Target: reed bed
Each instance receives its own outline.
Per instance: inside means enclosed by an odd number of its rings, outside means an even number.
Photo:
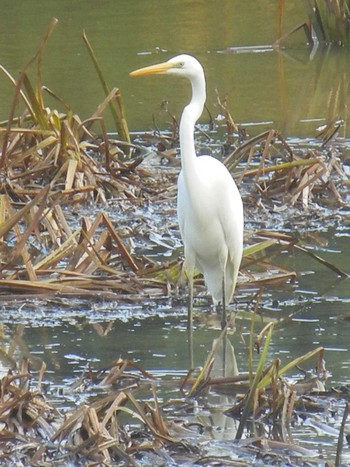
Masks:
[[[311,466],[319,454],[312,448],[306,449],[294,443],[291,431],[300,416],[316,417],[341,410],[335,408],[334,399],[344,400],[349,396],[345,388],[334,388],[330,391],[324,390],[324,381],[327,373],[323,363],[323,349],[319,348],[285,365],[278,359],[268,365],[266,361],[267,349],[272,327],[268,326],[263,332],[265,341],[256,371],[246,375],[215,377],[211,374],[218,347],[210,355],[198,377],[190,373],[184,380],[158,379],[132,362],[120,359],[111,363],[110,367],[98,371],[91,368],[68,391],[78,394],[82,391],[99,392],[99,397],[92,396],[72,408],[58,408],[54,402],[57,396],[44,393],[45,366],[35,372],[31,371],[28,360],[23,360],[17,367],[0,379],[0,460],[1,464],[36,465],[88,464],[137,466],[151,462],[193,462],[208,466],[215,462],[223,462],[227,465],[247,465],[267,458],[278,465],[308,461]],[[211,405],[210,399],[215,393],[226,397],[231,406],[222,409],[221,417],[235,419],[236,438],[230,441],[231,452],[213,450],[214,441],[207,428],[204,414],[213,409],[217,416],[217,407]],[[317,369],[310,377],[289,380],[287,374],[298,373],[298,368],[316,357]],[[277,440],[266,437],[262,430],[262,425],[278,430]],[[172,397],[164,397],[164,388],[171,388]],[[344,430],[347,416],[344,411],[341,435]],[[241,440],[243,429],[252,435]],[[342,444],[336,456],[341,460]]]
[[[0,161],[0,233],[1,245],[0,268],[0,294],[8,300],[12,294],[34,295],[89,296],[97,291],[103,294],[133,294],[151,290],[159,294],[176,290],[182,269],[182,258],[166,264],[156,264],[145,256],[133,254],[118,226],[102,210],[91,216],[82,216],[72,223],[71,210],[80,206],[103,206],[111,198],[117,199],[121,207],[126,202],[142,205],[145,200],[154,201],[158,197],[173,202],[176,170],[157,171],[144,164],[143,148],[130,142],[119,90],[108,88],[86,35],[84,39],[106,93],[106,99],[87,121],[82,121],[63,101],[42,84],[42,64],[45,46],[56,24],[53,20],[36,53],[16,79],[2,68],[3,74],[13,83],[14,97],[8,120],[0,124],[0,140],[2,149]],[[337,130],[329,128],[324,134],[323,149],[298,150],[291,147],[276,130],[271,130],[255,137],[242,140],[236,144],[232,135],[236,127],[226,110],[229,139],[225,146],[228,153],[225,161],[239,182],[249,180],[249,192],[244,203],[259,203],[265,208],[292,206],[306,208],[311,204],[341,205],[344,201],[340,188],[348,182],[348,177],[343,171],[338,153],[330,144]],[[252,235],[244,255],[244,265],[259,265],[257,276],[253,269],[242,269],[244,285],[261,285],[294,279],[294,271],[283,271],[269,260],[278,249],[298,246],[298,240],[287,236],[283,238],[264,232],[268,239]],[[111,139],[106,132],[102,112],[107,106],[112,106],[121,139]],[[159,150],[168,156],[177,143],[177,125],[174,119],[171,138],[153,135]],[[54,96],[64,111],[49,108],[45,101],[45,95]],[[36,81],[32,83],[27,74],[31,68],[36,69]],[[244,163],[244,170],[239,169],[239,163]],[[97,126],[98,133],[92,130]]]

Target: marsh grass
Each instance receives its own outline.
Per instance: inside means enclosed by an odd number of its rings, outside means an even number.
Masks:
[[[2,123],[0,130],[2,149],[0,164],[1,169],[0,224],[1,249],[0,266],[0,293],[10,299],[11,294],[38,295],[45,294],[90,295],[97,290],[118,293],[135,293],[151,281],[138,279],[137,272],[145,267],[147,260],[134,260],[128,251],[123,240],[105,213],[97,213],[95,219],[81,217],[79,226],[73,226],[64,207],[93,203],[105,204],[110,196],[118,196],[121,201],[141,198],[144,188],[150,196],[154,192],[149,185],[154,176],[144,169],[136,170],[141,158],[136,158],[130,162],[122,162],[128,157],[131,147],[118,90],[107,91],[106,99],[90,118],[83,123],[67,104],[63,105],[65,112],[49,108],[45,103],[45,95],[49,93],[60,105],[63,101],[42,85],[42,63],[45,46],[57,23],[53,19],[34,57],[25,67],[17,80],[2,68],[3,75],[14,85],[14,97],[8,120]],[[108,139],[101,114],[109,104],[114,110],[114,115],[122,130],[123,141]],[[33,65],[37,69],[36,83],[32,83],[27,74]],[[92,130],[92,125],[97,125],[102,136],[96,135]],[[90,53],[95,60],[91,46],[84,35]],[[129,280],[130,273],[134,273],[134,281]],[[119,104],[119,114],[116,108]]]
[[[1,71],[14,87],[13,103],[7,120],[0,125],[0,138],[2,150],[0,164],[0,294],[7,299],[20,294],[29,296],[58,294],[62,296],[92,296],[97,290],[104,296],[139,294],[143,292],[161,295],[167,293],[176,294],[183,277],[182,258],[160,264],[145,256],[132,254],[122,227],[111,221],[105,213],[96,211],[93,217],[82,216],[72,224],[69,210],[91,203],[102,206],[112,197],[117,198],[122,210],[123,203],[138,205],[159,198],[173,202],[175,184],[177,172],[173,170],[158,172],[143,163],[142,147],[129,143],[125,114],[118,89],[109,89],[88,38],[84,34],[84,40],[106,95],[105,99],[88,120],[82,121],[66,102],[42,84],[42,69],[46,44],[54,31],[58,20],[53,20],[45,33],[37,51],[16,79],[1,66]],[[249,181],[250,189],[248,204],[252,201],[269,209],[271,205],[307,207],[312,203],[328,202],[339,205],[344,201],[334,180],[337,174],[343,174],[342,182],[349,178],[342,171],[338,156],[329,146],[334,135],[329,128],[326,138],[327,151],[308,150],[304,151],[293,149],[277,131],[271,130],[252,138],[245,139],[236,147],[235,132],[239,131],[226,107],[218,102],[226,116],[229,139],[225,145],[227,156],[225,162],[234,173],[238,183]],[[299,241],[293,238],[270,236],[265,231],[264,238],[252,235],[245,249],[240,286],[251,287],[278,284],[295,280],[296,272],[283,269],[272,259],[283,249],[297,247],[303,251]],[[173,117],[171,137],[166,139],[159,133],[150,140],[157,145],[161,155],[174,151],[177,140],[178,125]],[[102,112],[110,106],[122,139],[110,139],[106,131]],[[49,107],[44,100],[49,95],[61,110]],[[196,283],[200,288],[203,284],[201,276],[197,272]]]
[[[0,167],[0,294],[3,300],[41,295],[92,297],[96,295],[127,300],[136,296],[177,295],[183,276],[182,258],[160,263],[131,251],[118,223],[96,209],[91,216],[80,215],[72,224],[70,214],[72,209],[95,204],[104,205],[110,197],[115,197],[122,210],[123,202],[135,205],[160,199],[174,203],[175,171],[159,173],[143,165],[142,148],[129,142],[126,122],[119,91],[108,87],[86,34],[84,40],[106,95],[105,99],[88,120],[82,121],[65,102],[42,84],[42,69],[45,46],[56,25],[56,19],[50,25],[35,55],[15,80],[2,66],[1,71],[14,87],[13,103],[7,120],[0,125],[1,152]],[[268,423],[271,419],[288,428],[296,416],[297,404],[307,404],[298,385],[287,381],[287,374],[297,371],[298,366],[316,358],[319,369],[314,380],[302,383],[304,393],[310,395],[320,379],[323,349],[319,348],[288,363],[269,359],[269,345],[275,327],[271,322],[256,331],[257,323],[264,322],[257,314],[249,313],[252,325],[245,373],[218,378],[211,373],[224,332],[198,374],[189,374],[185,380],[166,382],[179,388],[180,401],[164,401],[158,393],[161,382],[132,362],[117,359],[106,369],[87,371],[75,385],[76,392],[87,387],[108,388],[108,395],[90,399],[71,410],[63,411],[56,408],[43,391],[45,365],[41,361],[36,374],[32,369],[34,359],[30,354],[20,364],[15,357],[19,346],[24,346],[22,325],[6,349],[3,339],[0,350],[1,360],[12,370],[0,380],[0,459],[2,463],[21,462],[26,465],[55,461],[63,463],[87,461],[101,465],[115,462],[138,466],[138,459],[150,452],[161,457],[164,450],[176,459],[195,458],[202,462],[215,461],[184,438],[197,435],[188,419],[188,407],[194,414],[203,395],[215,391],[236,398],[226,415],[241,420],[238,426],[236,445],[253,456],[266,454],[266,444],[277,463],[280,449],[298,451],[284,431],[279,445],[262,436],[240,445],[242,434],[247,433],[258,415]],[[245,201],[271,209],[276,204],[302,210],[313,204],[341,205],[344,201],[339,188],[349,177],[343,172],[337,153],[330,147],[336,133],[330,126],[324,134],[327,150],[294,149],[275,129],[237,143],[235,133],[239,130],[226,108],[228,134],[226,163],[239,183],[245,183],[250,189]],[[301,238],[260,229],[250,236],[246,243],[239,287],[256,287],[257,303],[263,287],[294,282],[297,272],[280,267],[277,259],[282,250],[296,250],[312,257],[341,276],[347,276],[344,272],[306,249]],[[174,119],[170,138],[152,136],[161,154],[174,154],[177,137],[177,124]],[[102,114],[109,106],[112,110],[121,140],[111,140],[106,131]],[[165,404],[184,410],[179,417],[166,417]],[[47,95],[58,103],[60,110],[50,108],[45,101]],[[202,276],[196,272],[197,291],[204,289]],[[36,71],[34,81],[29,77],[33,67]]]
[[[269,459],[282,465],[286,458],[295,465],[308,458],[313,466],[312,459],[318,454],[296,444],[290,432],[298,425],[299,413],[303,416],[335,411],[334,398],[347,398],[346,389],[336,388],[326,392],[323,384],[328,375],[324,365],[324,349],[318,348],[287,363],[278,358],[271,361],[269,344],[274,332],[274,325],[270,323],[257,332],[252,325],[247,364],[250,368],[249,372],[219,377],[211,374],[222,347],[221,342],[228,337],[223,331],[198,374],[192,372],[183,380],[172,377],[157,378],[132,361],[120,359],[112,362],[107,368],[97,369],[90,367],[68,390],[70,394],[87,394],[80,403],[66,408],[57,407],[57,396],[46,389],[45,363],[36,362],[37,369],[33,370],[35,361],[31,355],[20,361],[16,359],[16,348],[24,344],[17,334],[7,347],[1,346],[2,362],[6,358],[12,370],[0,379],[0,463],[20,462],[25,465],[55,462],[112,464],[136,466],[148,459],[164,459],[164,455],[173,462],[214,462],[205,446],[214,442],[207,430],[202,412],[210,411],[212,397],[216,394],[224,395],[227,401],[220,416],[237,420],[235,439],[230,439],[230,447],[234,446],[234,456],[226,459],[225,453],[218,455],[217,460],[249,465],[255,459],[268,454]],[[300,376],[301,368],[307,366],[316,369],[306,378]],[[339,440],[337,455],[338,463],[341,459],[343,443]],[[340,437],[344,431],[348,413],[345,409]],[[247,464],[241,462],[249,455]],[[219,409],[214,405],[214,414]]]
[[[342,164],[336,149],[309,149],[303,150],[299,148],[293,149],[276,130],[269,130],[246,141],[231,152],[225,159],[225,163],[231,170],[240,163],[244,161],[244,169],[239,173],[240,179],[249,178],[254,179],[257,190],[255,197],[261,199],[262,204],[276,202],[282,205],[294,206],[298,204],[305,209],[312,203],[338,206],[345,203],[334,182],[338,177],[338,187],[344,186],[343,181],[348,178],[342,168]],[[327,128],[327,143],[336,134],[337,129]],[[259,159],[251,157],[256,153],[260,153]]]

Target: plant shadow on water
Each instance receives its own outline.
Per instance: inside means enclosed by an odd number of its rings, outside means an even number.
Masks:
[[[44,106],[40,71],[36,93],[24,71],[15,83],[15,95],[21,95],[28,109],[22,119],[14,119],[16,103],[3,130],[4,140],[1,166],[5,173],[1,203],[1,344],[1,461],[32,463],[49,460],[129,465],[190,464],[258,465],[271,464],[319,465],[323,458],[349,460],[349,448],[343,444],[349,392],[349,356],[348,339],[349,313],[347,244],[348,236],[349,178],[341,159],[341,146],[330,126],[326,145],[289,142],[272,129],[250,139],[240,127],[232,129],[228,108],[223,108],[228,138],[224,146],[208,125],[202,125],[197,139],[199,150],[224,158],[240,185],[246,212],[246,245],[237,294],[231,307],[233,322],[226,334],[220,332],[219,317],[213,313],[200,275],[196,273],[196,287],[194,347],[195,369],[189,373],[186,324],[186,287],[183,283],[181,251],[175,212],[175,183],[179,168],[176,156],[176,125],[171,133],[138,135],[134,144],[109,139],[101,125],[102,139],[93,134],[88,121],[83,123],[69,111],[63,115]],[[220,364],[221,348],[226,348],[224,375]],[[104,202],[103,212],[89,206]],[[112,91],[103,106],[116,96]],[[41,62],[43,44],[38,53]]]

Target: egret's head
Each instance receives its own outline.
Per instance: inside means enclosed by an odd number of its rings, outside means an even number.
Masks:
[[[183,76],[189,79],[193,78],[203,73],[203,69],[201,65],[196,58],[186,54],[183,54],[172,58],[166,62],[155,65],[150,66],[136,70],[130,73],[130,76],[138,76],[152,74],[171,74],[176,75]]]

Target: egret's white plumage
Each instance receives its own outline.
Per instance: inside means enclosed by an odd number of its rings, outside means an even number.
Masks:
[[[212,296],[215,305],[222,303],[224,307],[231,301],[234,292],[243,251],[243,207],[241,197],[232,176],[224,165],[215,158],[208,156],[197,157],[195,152],[194,135],[195,124],[201,115],[203,110],[206,98],[206,89],[204,72],[202,66],[194,57],[187,55],[179,55],[163,63],[138,70],[130,74],[134,76],[148,74],[172,74],[185,77],[191,82],[192,90],[192,98],[190,102],[184,109],[180,124],[180,144],[182,167],[178,181],[178,218],[184,246],[186,267],[190,280],[191,294],[192,298],[192,281],[194,269],[196,264],[203,273],[207,287]],[[192,322],[192,310],[188,316]]]

